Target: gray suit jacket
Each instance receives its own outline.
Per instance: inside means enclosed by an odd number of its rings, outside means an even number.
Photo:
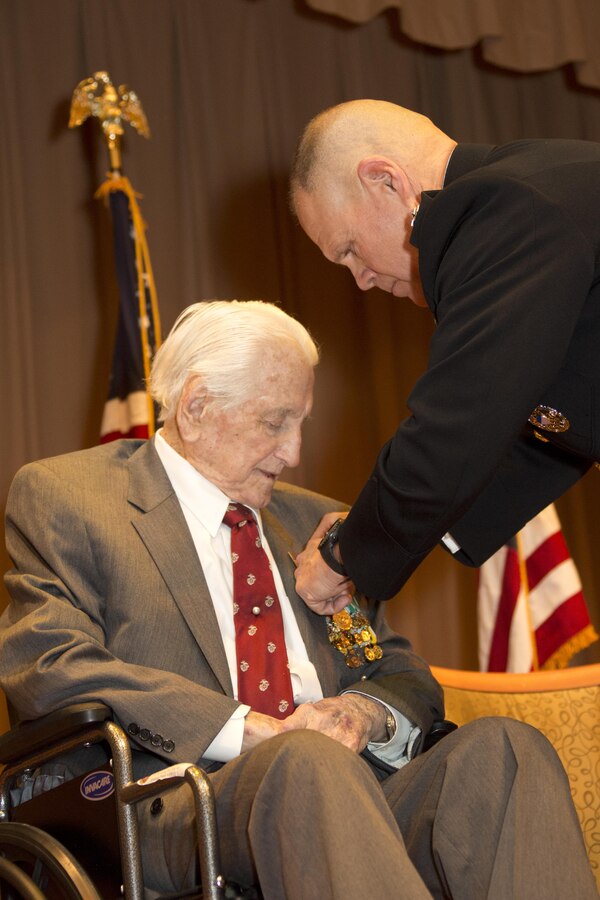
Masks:
[[[120,441],[25,466],[14,479],[7,507],[7,545],[15,567],[5,577],[12,601],[0,621],[0,683],[20,718],[34,718],[74,702],[99,699],[110,706],[144,756],[143,772],[181,761],[193,761],[209,769],[217,765],[202,755],[237,706],[216,617],[193,542],[177,499],[152,442]],[[300,551],[324,512],[340,506],[329,499],[288,485],[279,485],[263,514],[263,524],[310,657],[316,668],[325,697],[350,687],[385,700],[428,732],[432,721],[443,717],[443,695],[425,663],[412,652],[407,641],[390,631],[377,604],[368,605],[384,654],[381,660],[352,671],[328,641],[325,619],[310,612],[294,590],[293,566],[288,554]]]

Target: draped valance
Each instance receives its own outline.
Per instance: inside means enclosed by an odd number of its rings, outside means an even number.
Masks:
[[[600,34],[600,3],[596,0],[305,0],[306,4],[316,11],[336,16],[353,23],[363,23],[389,9],[396,12],[400,30],[413,41],[445,50],[455,50],[478,45],[486,62],[510,70],[524,73],[549,70],[572,64],[576,79],[583,87],[600,88],[600,56],[598,49]]]

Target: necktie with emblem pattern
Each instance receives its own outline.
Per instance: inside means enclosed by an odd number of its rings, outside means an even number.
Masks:
[[[230,503],[222,521],[231,528],[231,549],[233,569],[233,592],[238,674],[238,699],[251,706],[253,710],[283,719],[293,711],[294,705],[281,610],[269,561],[262,544],[256,521],[251,510],[239,503]]]

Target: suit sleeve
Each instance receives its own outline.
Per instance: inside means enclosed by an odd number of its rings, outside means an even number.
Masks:
[[[476,567],[480,566],[539,512],[579,480],[592,467],[589,460],[548,444],[542,444],[532,436],[525,435],[516,442],[498,468],[492,480],[484,489],[464,515],[452,527],[452,536],[462,549],[454,556],[463,564]]]
[[[424,246],[419,246],[424,284],[436,311],[437,328],[432,340],[428,367],[408,399],[411,413],[380,453],[373,472],[340,531],[340,546],[345,566],[358,588],[367,595],[384,600],[394,595],[439,540],[458,523],[465,538],[485,516],[493,522],[496,512],[493,503],[503,491],[512,496],[528,477],[532,480],[542,477],[533,464],[534,454],[513,464],[514,487],[509,486],[510,465],[494,487],[495,474],[510,457],[529,415],[545,390],[559,374],[593,277],[593,257],[587,240],[562,211],[533,189],[514,185],[503,177],[474,182],[469,188],[445,189],[425,208],[421,231]],[[547,485],[531,490],[531,502],[519,511],[530,516],[565,489],[588,465],[565,465],[565,456],[546,469]],[[486,547],[486,553],[500,546],[520,515],[508,524],[507,520]],[[469,523],[468,512],[487,488],[491,491]]]
[[[74,702],[100,700],[109,706],[126,730],[130,723],[137,723],[155,737],[140,746],[163,757],[166,762],[199,761],[204,750],[238,706],[238,702],[160,665],[155,667],[135,662],[135,647],[130,655],[111,652],[107,645],[107,632],[122,637],[126,646],[126,630],[135,626],[106,603],[106,593],[122,590],[137,607],[140,621],[149,615],[139,580],[129,582],[115,569],[119,548],[107,541],[100,545],[84,500],[68,481],[43,464],[37,463],[20,470],[12,485],[7,506],[6,524],[7,546],[15,567],[5,577],[12,600],[2,618],[0,633],[0,672],[3,688],[21,718],[35,718]],[[174,656],[167,623],[164,628],[165,655]],[[162,627],[150,619],[145,624],[148,629]],[[112,588],[110,571],[115,570]]]

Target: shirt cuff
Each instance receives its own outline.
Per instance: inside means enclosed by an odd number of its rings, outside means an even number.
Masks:
[[[240,704],[204,752],[203,757],[215,761],[225,763],[239,756],[241,751],[244,733],[245,718],[252,708],[248,705]]]
[[[415,743],[421,734],[421,729],[400,712],[383,701],[368,694],[356,691],[347,691],[346,693],[358,693],[385,707],[394,717],[396,724],[396,731],[390,740],[383,742],[369,742],[367,748],[376,756],[386,763],[396,768],[400,768],[412,759]]]
[[[449,532],[448,532],[442,536],[441,540],[442,542],[452,554],[455,554],[461,550],[460,546],[455,540]]]

